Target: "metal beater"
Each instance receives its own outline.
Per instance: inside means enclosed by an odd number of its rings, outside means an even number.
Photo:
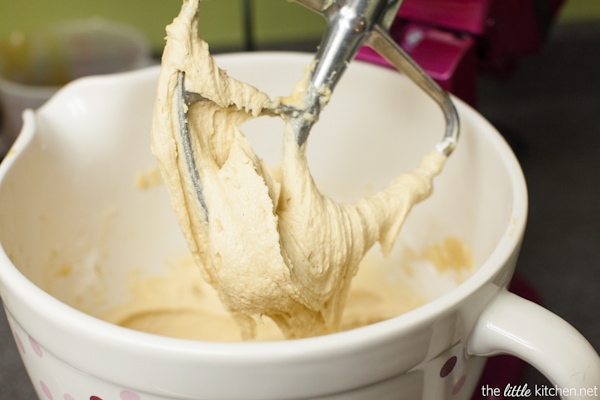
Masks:
[[[324,16],[327,21],[327,27],[314,59],[313,67],[307,81],[303,99],[303,107],[293,108],[288,106],[263,111],[269,115],[285,114],[293,127],[298,144],[302,145],[307,139],[312,126],[316,123],[321,111],[347,67],[362,45],[369,46],[390,62],[395,68],[403,73],[434,100],[442,110],[445,119],[446,127],[443,138],[436,146],[436,150],[447,156],[451,154],[457,143],[459,132],[459,120],[457,111],[449,95],[414,62],[388,34],[391,25],[399,10],[402,0],[292,0]],[[186,159],[199,200],[207,215],[202,189],[191,148],[187,120],[187,111],[190,105],[206,99],[196,93],[185,91],[185,74],[180,71],[178,79],[179,116]]]

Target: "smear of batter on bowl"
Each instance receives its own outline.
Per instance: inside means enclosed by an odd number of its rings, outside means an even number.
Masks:
[[[152,150],[156,156],[180,226],[203,277],[216,291],[219,299],[242,329],[243,337],[252,338],[264,317],[271,318],[287,338],[309,337],[338,331],[352,280],[365,253],[378,241],[384,254],[390,251],[404,221],[412,206],[431,195],[433,178],[441,171],[446,157],[436,151],[428,154],[416,169],[393,180],[386,189],[370,197],[358,199],[352,203],[340,204],[321,194],[311,176],[306,157],[306,143],[298,146],[293,130],[287,125],[283,135],[283,154],[281,166],[270,168],[257,156],[239,127],[242,123],[257,116],[263,108],[273,106],[284,99],[273,100],[256,88],[232,78],[219,68],[209,52],[208,45],[197,35],[198,15],[198,0],[185,0],[179,15],[167,29],[167,37],[154,112],[152,132]],[[183,152],[177,106],[177,76],[180,71],[185,72],[186,89],[213,100],[190,105],[188,117],[193,150],[206,205],[207,215],[197,198]]]
[[[101,314],[102,319],[118,325],[143,332],[172,337],[205,341],[233,342],[242,340],[241,331],[229,312],[224,307],[218,296],[211,286],[201,278],[200,271],[190,254],[180,254],[166,262],[167,274],[144,276],[132,270],[128,289],[129,299]],[[423,304],[429,299],[422,296],[414,288],[419,287],[404,279],[411,267],[407,263],[406,268],[398,268],[397,259],[392,263],[382,262],[377,252],[371,252],[362,262],[357,274],[352,281],[352,285],[344,309],[339,329],[347,330],[388,319],[409,311]],[[285,339],[282,332],[271,319],[265,317],[263,323],[256,326],[256,334],[252,341],[272,341]]]

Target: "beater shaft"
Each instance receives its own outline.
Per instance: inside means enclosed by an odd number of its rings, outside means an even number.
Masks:
[[[303,100],[308,118],[301,113],[291,119],[291,123],[295,130],[298,143],[303,144],[306,140],[312,127],[317,121],[321,110],[349,64],[355,56],[369,34],[375,26],[382,25],[388,30],[403,0],[352,0],[342,1],[294,0],[298,3],[325,16],[327,23],[327,27],[315,57],[315,61],[306,86]]]

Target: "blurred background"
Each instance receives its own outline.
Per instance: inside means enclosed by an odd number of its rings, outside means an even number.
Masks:
[[[270,48],[318,42],[325,25],[323,18],[289,1],[273,0],[248,1],[242,0],[203,0],[202,5],[202,12],[200,32],[213,50],[224,51],[241,50],[246,48],[246,27],[244,9],[249,6],[253,15],[253,34],[257,48]],[[0,37],[5,37],[15,30],[26,31],[40,30],[49,25],[67,20],[94,17],[101,17],[129,24],[143,32],[151,42],[153,55],[159,55],[164,45],[164,28],[179,11],[181,4],[180,0],[127,0],[123,1],[109,0],[102,1],[80,0],[53,0],[52,2],[40,0],[22,0],[18,1],[2,0],[0,4]],[[572,22],[600,18],[600,7],[597,0],[568,0],[562,9],[559,18],[559,22]]]
[[[246,27],[244,11],[249,6],[253,15],[252,32],[257,48],[287,47],[292,45],[318,42],[325,25],[323,18],[289,1],[275,0],[248,1],[244,0],[203,0],[200,34],[210,43],[213,50],[228,51],[245,49],[247,44]],[[17,30],[26,32],[40,30],[49,25],[67,20],[100,17],[128,24],[138,29],[146,35],[151,44],[153,55],[159,55],[164,45],[164,28],[179,11],[181,4],[180,0],[127,0],[123,1],[109,0],[102,1],[80,0],[53,0],[52,2],[40,0],[22,0],[18,1],[2,0],[0,4],[0,38],[5,37]],[[567,0],[560,13],[559,22],[566,23],[600,18],[600,7],[597,0]]]
[[[412,4],[395,27],[397,37],[440,83],[476,108],[497,127],[513,148],[522,165],[529,189],[530,201],[529,221],[517,269],[517,281],[513,290],[536,300],[575,326],[600,351],[600,161],[600,0],[496,0],[507,7],[494,16],[483,15],[478,26],[466,27],[445,25],[450,19],[435,13],[453,0],[415,0],[404,5]],[[215,53],[236,51],[277,50],[314,51],[325,27],[323,18],[287,0],[204,0],[202,4],[200,32]],[[149,64],[158,62],[164,45],[164,28],[178,14],[181,0],[52,0],[0,0],[0,43],[15,37],[15,33],[39,32],[57,23],[97,17],[127,25],[140,32],[148,43]],[[0,400],[31,400],[35,396],[0,307]],[[501,362],[494,365],[490,380],[505,374],[530,385],[549,383],[531,368]],[[367,52],[361,58],[386,65]],[[440,61],[441,48],[448,50],[446,64]],[[473,6],[479,0],[455,0]],[[534,5],[534,13],[525,7],[525,3]]]
[[[200,33],[211,46],[212,50],[229,51],[245,49],[246,45],[244,9],[249,6],[253,15],[253,35],[258,46],[265,47],[284,44],[313,42],[318,41],[325,26],[323,18],[310,11],[291,2],[279,0],[262,0],[249,2],[244,0],[203,0]],[[31,31],[40,29],[51,24],[72,19],[79,19],[99,16],[108,19],[129,24],[143,32],[151,43],[152,53],[157,56],[161,53],[164,46],[165,28],[178,13],[181,6],[181,0],[126,0],[122,1],[110,0],[101,1],[81,0],[56,0],[51,2],[40,0],[24,0],[20,1],[2,0],[0,4],[0,37],[5,37],[15,30]]]

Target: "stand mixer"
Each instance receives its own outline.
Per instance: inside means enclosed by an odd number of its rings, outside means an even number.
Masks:
[[[565,0],[405,0],[398,12],[390,28],[390,35],[440,86],[473,106],[477,105],[477,77],[482,73],[490,74],[502,78],[510,76],[520,59],[539,51],[542,47],[549,30]],[[365,46],[356,54],[358,59],[393,68],[385,59]]]

